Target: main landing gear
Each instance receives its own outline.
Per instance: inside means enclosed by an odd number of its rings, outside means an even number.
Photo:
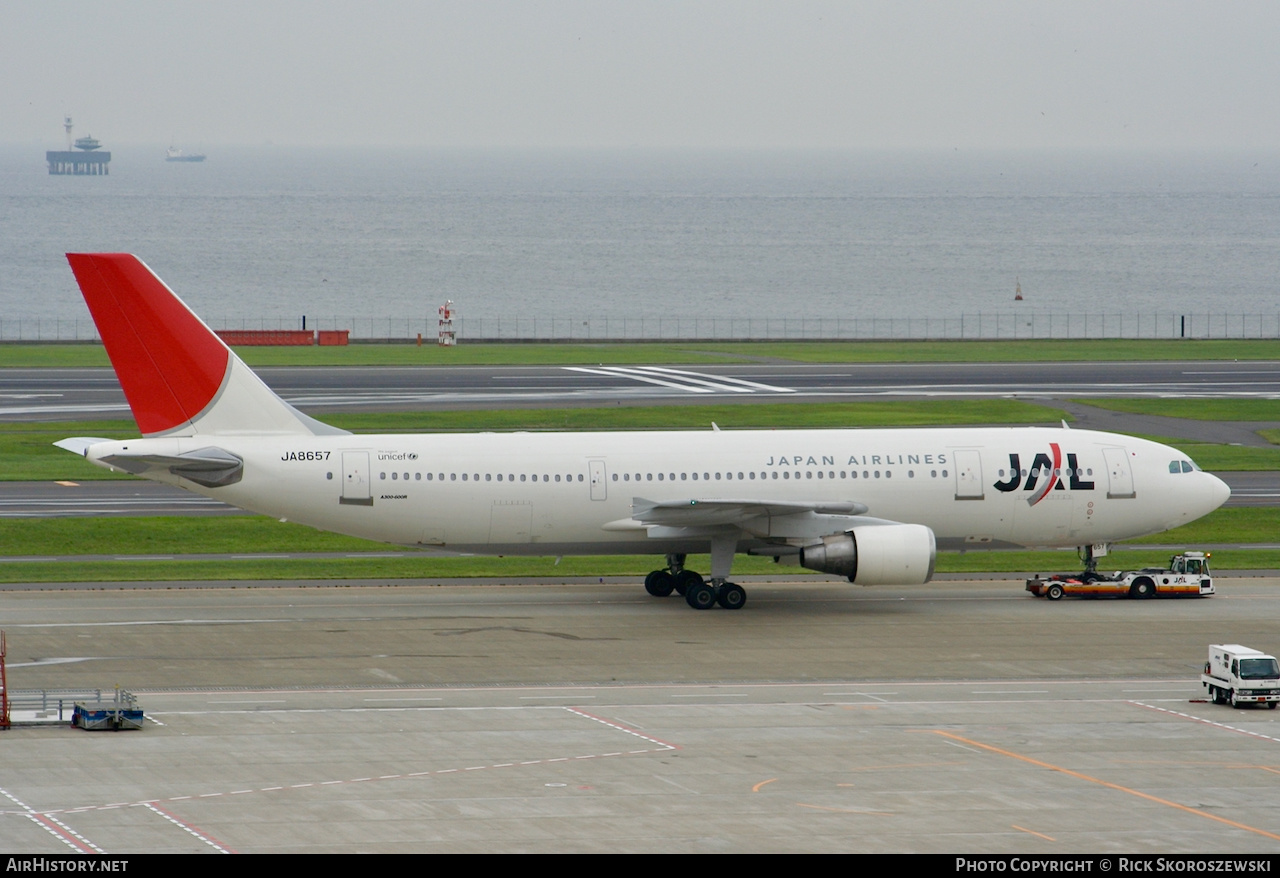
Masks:
[[[684,567],[685,554],[671,554],[666,557],[668,568],[651,571],[645,578],[645,590],[654,597],[667,597],[674,591],[683,596],[690,607],[701,610],[709,609],[717,604],[725,609],[740,610],[746,601],[746,592],[740,585],[725,581],[724,577],[705,580],[697,573]]]

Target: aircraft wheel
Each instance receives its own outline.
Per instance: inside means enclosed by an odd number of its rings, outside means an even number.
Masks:
[[[700,582],[689,588],[686,594],[686,600],[689,606],[695,609],[702,610],[708,609],[714,606],[716,602],[716,595],[715,590],[705,583]]]
[[[1145,599],[1153,596],[1156,590],[1154,582],[1150,578],[1143,577],[1134,581],[1130,590],[1130,597],[1137,599]]]
[[[1056,601],[1061,599],[1064,595],[1064,591],[1061,585],[1055,583],[1050,585],[1046,590],[1045,595],[1049,600]]]
[[[683,596],[687,596],[689,589],[696,585],[703,583],[703,578],[693,570],[683,569],[678,573],[673,575],[674,581],[674,587],[677,593]]]
[[[717,600],[720,606],[725,609],[734,610],[741,609],[746,601],[746,594],[744,589],[739,585],[732,583],[726,583],[721,586]]]
[[[654,570],[646,576],[644,585],[648,594],[657,597],[665,597],[670,595],[675,587],[675,579],[667,570]]]

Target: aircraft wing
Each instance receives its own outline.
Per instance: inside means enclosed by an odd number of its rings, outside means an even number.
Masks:
[[[643,530],[654,538],[688,537],[739,532],[770,540],[814,539],[848,530],[856,526],[890,524],[896,523],[866,516],[867,505],[853,501],[797,501],[746,499],[690,499],[656,501],[633,497],[631,518],[606,523],[602,528],[611,531],[628,531]]]
[[[653,501],[637,497],[632,500],[632,519],[647,525],[674,526],[699,526],[729,524],[742,525],[758,518],[798,515],[809,513],[824,515],[851,516],[864,514],[869,510],[866,505],[851,501],[789,501],[746,499],[722,499],[708,500],[692,499]]]

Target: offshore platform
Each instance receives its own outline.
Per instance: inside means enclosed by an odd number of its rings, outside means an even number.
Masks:
[[[99,152],[100,142],[88,135],[72,141],[72,117],[66,116],[64,123],[67,145],[66,151],[47,151],[48,173],[52,175],[108,175],[111,156],[109,151]]]

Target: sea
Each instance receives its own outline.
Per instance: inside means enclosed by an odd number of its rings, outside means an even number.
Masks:
[[[802,318],[902,319],[1005,312],[1075,314],[1259,314],[1280,322],[1280,155],[1243,153],[806,152],[540,151],[292,148],[274,145],[209,148],[204,163],[166,163],[164,146],[115,146],[107,177],[49,176],[40,146],[0,145],[0,319],[5,337],[35,321],[43,335],[84,333],[88,317],[63,254],[69,251],[129,251],[140,257],[213,326],[322,324],[358,320],[431,324],[447,299],[467,321],[568,321]]]

